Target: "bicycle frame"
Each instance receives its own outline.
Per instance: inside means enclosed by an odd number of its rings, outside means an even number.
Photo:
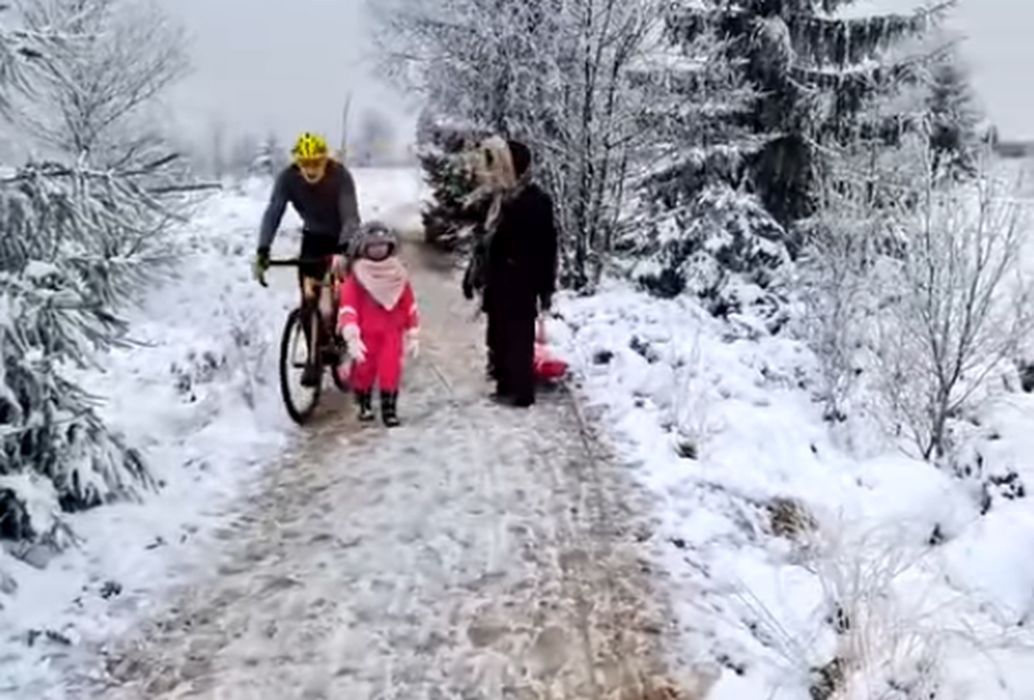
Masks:
[[[314,339],[313,346],[309,348],[311,355],[318,354],[323,339],[320,330],[321,320],[327,323],[330,329],[329,333],[333,336],[333,330],[336,320],[333,316],[337,286],[340,281],[332,269],[328,269],[322,279],[308,278],[303,279],[302,289],[303,299],[307,297],[309,290],[308,285],[314,285],[318,287],[315,302],[316,313],[311,319],[310,337]],[[309,264],[321,264],[327,261],[328,256],[319,258],[300,258],[269,260],[269,267],[296,267]],[[324,318],[324,304],[331,309],[330,318]],[[310,362],[315,359],[310,356]]]

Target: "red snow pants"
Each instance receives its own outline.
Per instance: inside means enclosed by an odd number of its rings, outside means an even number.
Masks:
[[[403,334],[395,329],[386,328],[362,333],[362,340],[367,349],[363,362],[353,364],[350,386],[357,392],[368,392],[373,390],[375,382],[381,392],[392,393],[399,391],[403,361]]]

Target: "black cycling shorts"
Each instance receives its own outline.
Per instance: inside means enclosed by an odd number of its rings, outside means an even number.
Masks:
[[[298,270],[300,282],[306,278],[313,278],[321,281],[330,268],[332,257],[338,253],[338,243],[335,237],[316,234],[303,233],[299,258],[308,261],[299,265]]]

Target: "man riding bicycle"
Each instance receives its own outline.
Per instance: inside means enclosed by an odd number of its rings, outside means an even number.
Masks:
[[[330,157],[326,141],[318,135],[303,133],[292,150],[294,162],[277,177],[261,223],[254,269],[255,278],[265,286],[264,275],[270,264],[270,249],[289,203],[303,220],[303,226],[298,274],[304,317],[309,318],[318,311],[322,280],[332,268],[337,275],[344,272],[348,248],[360,225],[355,185],[351,174],[343,164]],[[309,356],[302,378],[303,386],[313,386],[319,382],[320,368],[313,356],[320,342],[309,339]]]

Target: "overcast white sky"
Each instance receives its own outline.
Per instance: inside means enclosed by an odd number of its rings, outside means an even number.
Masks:
[[[997,124],[1004,138],[1034,139],[1034,40],[1030,31],[1034,25],[1034,0],[960,0],[952,25],[968,36],[963,45],[964,56],[972,69],[974,83],[980,98],[992,121]],[[905,12],[918,4],[927,4],[917,0],[862,0],[859,5],[866,3],[880,11]]]
[[[1005,137],[1034,138],[1034,41],[1031,30],[1034,25],[1034,0],[968,0],[960,11],[959,26],[970,35],[966,45],[967,55],[974,69],[974,79],[987,109]]]
[[[203,133],[212,121],[220,118],[232,129],[260,132],[275,130],[285,141],[300,130],[317,128],[335,140],[339,131],[341,107],[347,90],[354,90],[356,102],[377,102],[388,114],[404,114],[400,97],[388,91],[369,75],[369,33],[364,0],[161,0],[172,13],[183,20],[193,36],[194,74],[179,88],[174,102],[176,122]],[[955,23],[970,36],[965,47],[983,103],[1005,138],[1034,138],[1034,41],[1030,32],[1034,22],[1034,0],[963,0]],[[864,0],[883,10],[907,11],[915,0]]]
[[[172,101],[174,122],[196,134],[206,135],[215,121],[223,121],[231,138],[234,132],[248,131],[263,134],[274,130],[285,142],[303,130],[317,130],[335,141],[339,138],[342,109],[347,92],[353,91],[352,123],[363,104],[375,104],[386,114],[410,121],[402,97],[372,77],[370,37],[364,0],[160,0],[170,13],[184,22],[192,38],[193,73],[178,88]]]

